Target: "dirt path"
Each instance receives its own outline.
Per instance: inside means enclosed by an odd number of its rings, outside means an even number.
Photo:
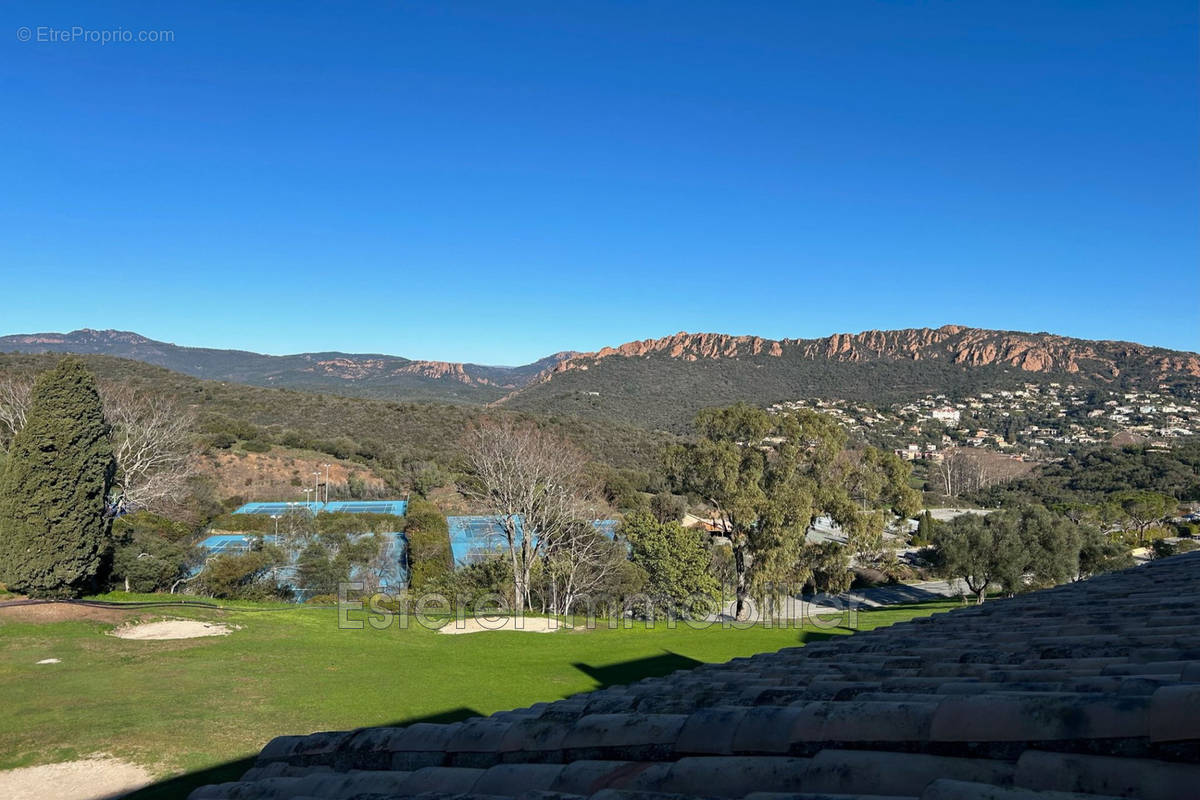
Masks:
[[[113,800],[135,790],[151,784],[153,780],[149,772],[139,766],[108,757],[97,756],[83,760],[0,771],[0,796],[6,800]]]
[[[838,614],[849,606],[861,610],[892,605],[915,603],[939,599],[958,598],[964,590],[961,580],[947,581],[937,580],[874,587],[849,591],[836,596],[818,595],[785,598],[779,618],[789,620],[807,620],[816,615]],[[734,620],[735,600],[727,600],[723,607],[721,614],[709,619],[722,620]],[[757,609],[752,609],[750,619],[758,620],[760,616]]]
[[[27,623],[52,623],[68,621],[85,620],[109,623],[122,623],[145,613],[144,609],[119,609],[60,602],[44,603],[40,602],[24,604],[18,601],[0,605],[0,623],[7,621]]]

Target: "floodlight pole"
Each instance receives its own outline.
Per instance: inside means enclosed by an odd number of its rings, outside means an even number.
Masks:
[[[327,463],[323,464],[325,470],[325,494],[324,499],[327,504],[329,501],[329,471],[332,464]]]
[[[319,470],[314,470],[312,474],[314,475],[314,500],[320,503],[320,474]]]
[[[270,519],[274,520],[275,528],[275,535],[278,539],[278,527],[280,515],[271,515]]]

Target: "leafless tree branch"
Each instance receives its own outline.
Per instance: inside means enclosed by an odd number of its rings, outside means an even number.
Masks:
[[[468,496],[492,514],[503,531],[514,574],[514,598],[517,611],[522,612],[531,602],[530,582],[533,565],[547,550],[566,537],[578,521],[581,500],[587,495],[585,475],[586,459],[574,446],[534,426],[505,421],[485,421],[468,432],[466,454],[473,478],[463,487]]]
[[[33,384],[32,378],[8,375],[0,378],[0,445],[6,446],[23,426],[28,408]]]
[[[123,508],[130,510],[143,509],[164,510],[179,500],[186,490],[188,481],[195,473],[195,460],[192,448],[192,433],[195,422],[194,413],[166,395],[139,391],[123,385],[104,383],[99,386],[107,420],[112,427],[112,436]]]

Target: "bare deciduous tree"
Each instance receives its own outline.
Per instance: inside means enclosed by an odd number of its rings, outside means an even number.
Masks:
[[[954,497],[986,488],[996,481],[996,477],[983,456],[972,452],[956,449],[947,453],[942,461],[931,471],[938,484],[939,489],[948,497]]]
[[[33,383],[32,379],[24,376],[15,376],[9,375],[0,378],[0,446],[6,446],[23,426],[29,403]]]
[[[507,420],[484,422],[468,432],[466,454],[472,475],[463,488],[467,495],[490,512],[503,532],[507,551],[512,564],[516,612],[521,613],[531,602],[530,584],[532,568],[548,549],[568,538],[580,519],[581,500],[587,496],[584,470],[587,459],[571,444],[530,424],[519,424]]]
[[[195,472],[191,435],[195,420],[194,413],[166,395],[138,391],[126,386],[110,383],[99,386],[106,417],[112,428],[114,453],[118,467],[119,501],[123,509],[163,509],[175,502],[185,491],[188,480]]]
[[[626,560],[625,547],[602,533],[590,520],[581,518],[563,532],[560,536],[547,544],[546,560],[550,613],[567,616],[579,601],[598,594],[609,583]],[[590,615],[595,609],[589,609]]]

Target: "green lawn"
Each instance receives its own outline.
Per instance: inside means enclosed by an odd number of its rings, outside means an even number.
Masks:
[[[0,620],[0,769],[69,759],[101,751],[142,764],[163,775],[191,772],[252,755],[274,736],[434,718],[450,719],[525,705],[688,666],[792,646],[816,638],[850,631],[803,628],[693,629],[688,626],[558,632],[550,634],[492,632],[447,637],[421,627],[353,630],[339,629],[335,610],[292,607],[272,611],[181,609],[154,609],[145,618],[181,617],[220,621],[241,627],[229,636],[187,640],[137,642],[103,635],[114,626],[97,622],[24,623]],[[956,607],[957,600],[863,612],[857,617],[860,630]],[[62,664],[36,665],[44,658],[59,658]]]

